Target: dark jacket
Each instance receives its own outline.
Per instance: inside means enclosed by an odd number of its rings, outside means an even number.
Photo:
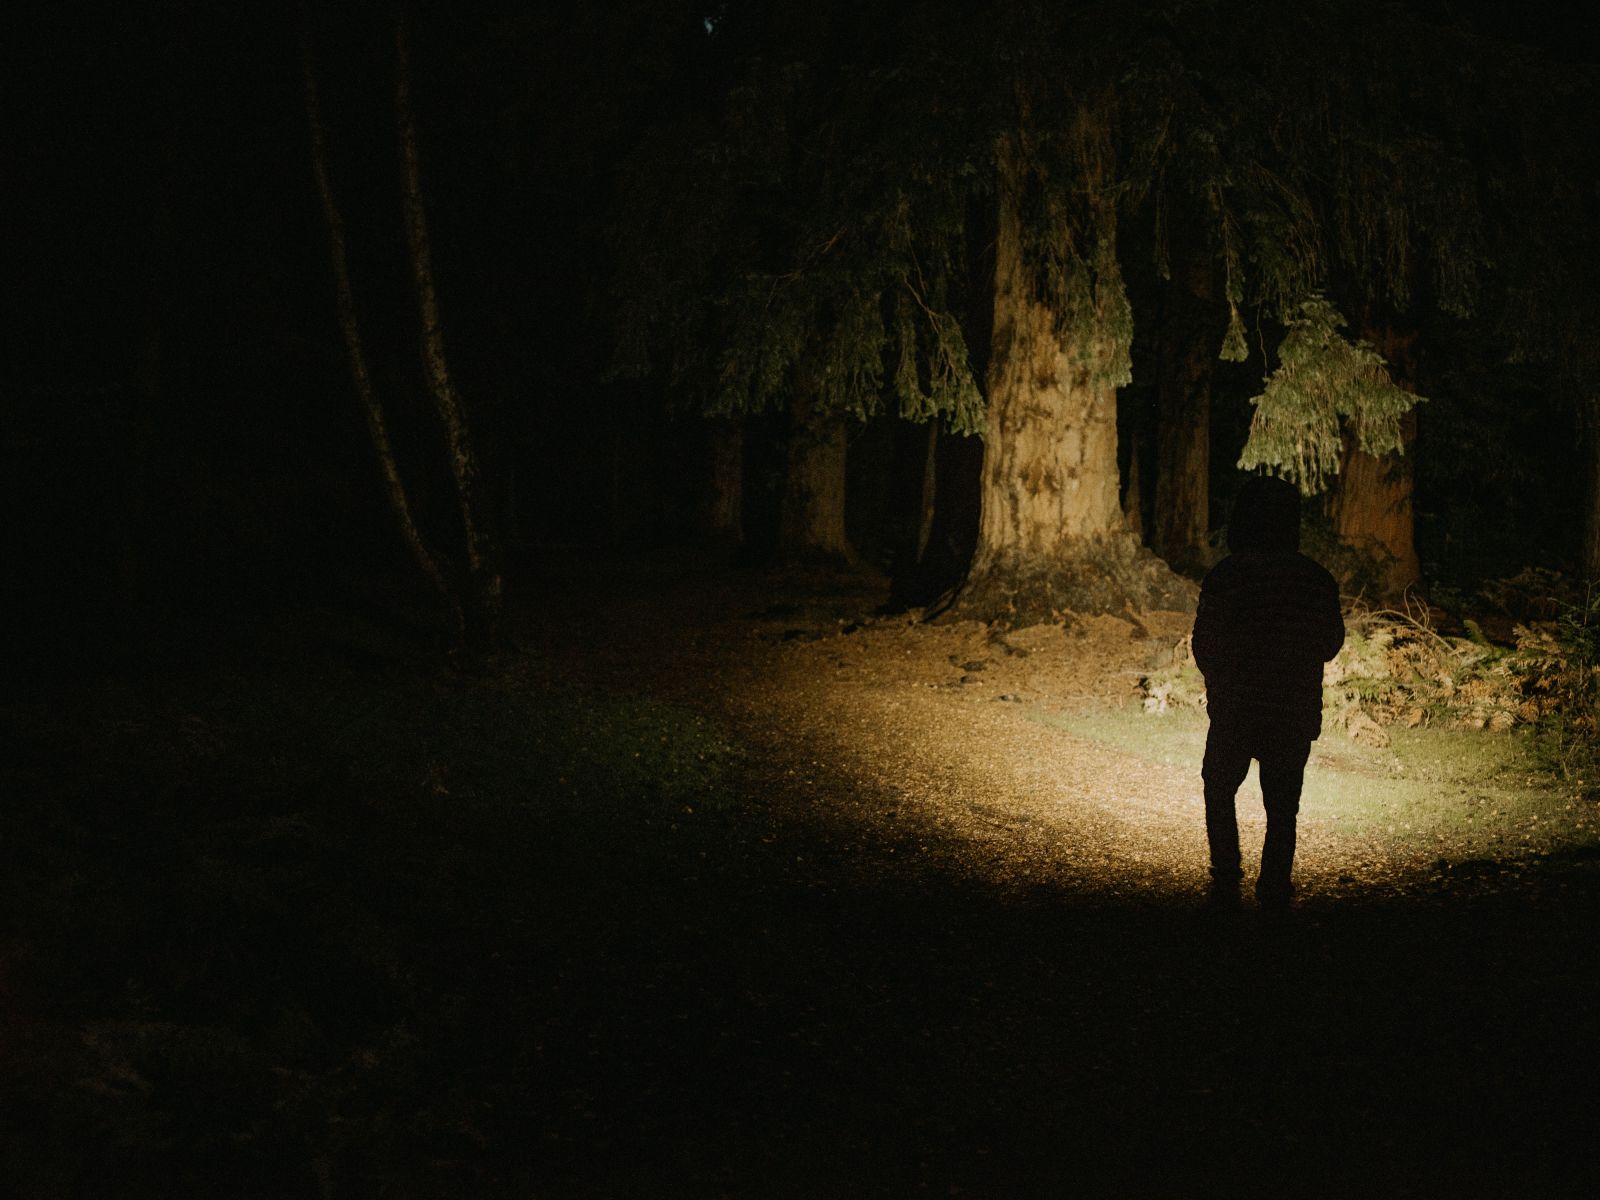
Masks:
[[[1206,681],[1211,719],[1267,719],[1294,736],[1315,739],[1320,732],[1322,664],[1336,655],[1345,638],[1336,582],[1325,568],[1299,552],[1300,496],[1293,486],[1279,479],[1255,476],[1242,487],[1229,528],[1229,554],[1210,571],[1203,582],[1193,637],[1193,656]]]

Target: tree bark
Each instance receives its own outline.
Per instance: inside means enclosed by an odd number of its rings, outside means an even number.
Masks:
[[[1328,508],[1336,538],[1370,563],[1378,600],[1395,601],[1422,581],[1415,541],[1414,498],[1414,447],[1418,423],[1414,408],[1401,419],[1403,451],[1378,458],[1361,451],[1347,430],[1341,469],[1330,490]],[[1384,329],[1368,336],[1389,364],[1392,376],[1401,386],[1412,387],[1415,381],[1414,338]]]
[[[847,441],[845,419],[838,415],[819,412],[811,400],[796,401],[791,410],[791,430],[788,443],[784,489],[780,506],[778,555],[785,561],[854,568],[860,562],[846,535],[845,512]]]
[[[1154,507],[1150,540],[1152,549],[1175,570],[1193,575],[1207,567],[1207,541],[1209,530],[1209,502],[1210,356],[1206,344],[1177,330],[1169,334],[1168,349],[1157,398],[1157,466]]]
[[[896,553],[888,604],[894,612],[922,606],[937,614],[950,599],[963,580],[975,540],[978,515],[978,478],[981,468],[982,447],[977,437],[947,435],[934,420],[921,427],[906,427],[901,446],[907,475],[901,496],[916,519],[908,519]]]
[[[303,92],[310,133],[313,175],[328,236],[335,286],[336,309],[352,382],[382,476],[386,500],[415,562],[448,611],[458,639],[462,631],[462,609],[450,583],[444,559],[427,543],[416,522],[389,435],[385,412],[375,392],[358,323],[349,266],[344,222],[332,189],[326,138],[307,32],[302,39]]]
[[[933,532],[936,507],[938,474],[937,470],[939,423],[933,419],[926,423],[926,439],[919,499],[919,511],[914,550],[914,561],[919,567],[925,562]]]
[[[487,523],[486,507],[481,502],[482,480],[467,413],[450,375],[445,350],[421,183],[416,125],[411,101],[410,16],[405,12],[395,24],[395,109],[403,173],[403,211],[420,329],[423,372],[437,413],[445,429],[449,461],[465,538],[474,639],[483,650],[496,642],[503,593],[499,549]]]
[[[1586,580],[1600,587],[1600,402],[1592,399],[1590,405],[1588,427],[1584,432],[1588,445],[1587,507],[1582,554],[1582,568]]]
[[[1122,612],[1131,607],[1186,607],[1192,604],[1183,584],[1126,530],[1119,498],[1115,389],[1098,369],[1110,348],[1096,343],[1085,357],[1069,350],[1058,330],[1055,310],[1039,299],[1023,252],[1020,174],[1012,147],[1003,144],[999,156],[994,308],[978,536],[974,557],[950,615],[1020,625],[1055,620],[1064,612]]]
[[[1129,468],[1123,490],[1122,504],[1126,527],[1134,536],[1143,538],[1144,532],[1141,473],[1140,468],[1140,449],[1136,432],[1130,432],[1129,443]]]
[[[708,475],[702,510],[702,523],[708,537],[715,543],[737,546],[743,542],[743,504],[744,428],[742,420],[735,418],[713,418],[706,422],[708,449]]]

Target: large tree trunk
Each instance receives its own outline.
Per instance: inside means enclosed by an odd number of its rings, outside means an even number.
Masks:
[[[1414,408],[1402,418],[1403,451],[1377,458],[1360,450],[1350,433],[1345,434],[1345,453],[1329,494],[1328,509],[1336,538],[1368,561],[1379,601],[1395,601],[1421,582],[1420,565],[1415,545],[1414,496],[1414,448],[1417,426]],[[1389,364],[1392,377],[1405,388],[1415,386],[1414,338],[1385,330],[1369,334],[1370,339]]]
[[[1180,327],[1169,334],[1168,353],[1164,357],[1165,367],[1158,388],[1157,471],[1150,543],[1155,552],[1177,571],[1196,575],[1208,566],[1210,389],[1211,371],[1209,347]]]
[[[421,186],[416,124],[412,107],[409,41],[409,13],[397,20],[395,36],[396,68],[395,108],[403,172],[403,205],[414,292],[418,310],[424,376],[446,435],[449,461],[465,537],[472,619],[469,634],[476,650],[491,647],[497,639],[502,597],[501,555],[488,525],[487,506],[481,502],[482,482],[466,410],[450,376],[445,353],[439,304],[434,281],[430,241]]]
[[[818,412],[811,401],[796,401],[791,410],[791,428],[788,442],[785,481],[780,508],[778,556],[782,561],[854,568],[859,561],[846,535],[845,512],[847,441],[845,420],[841,416]]]
[[[307,32],[302,39],[303,92],[310,132],[313,174],[326,227],[335,283],[336,310],[355,394],[364,417],[383,481],[385,496],[402,537],[419,568],[449,612],[456,637],[462,636],[462,609],[450,585],[445,560],[428,544],[415,520],[389,435],[385,412],[375,392],[358,323],[349,268],[344,221],[332,189],[326,140]]]
[[[1105,381],[1104,361],[1111,347],[1092,343],[1086,355],[1073,352],[1063,341],[1053,309],[1039,300],[1023,250],[1020,175],[1011,148],[1003,146],[1000,154],[994,307],[978,541],[968,574],[951,614],[1019,625],[1055,620],[1064,612],[1117,612],[1151,606],[1185,607],[1191,602],[1183,585],[1126,530],[1119,498],[1115,386]]]

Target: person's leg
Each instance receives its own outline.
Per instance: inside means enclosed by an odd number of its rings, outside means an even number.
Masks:
[[[1233,721],[1213,717],[1208,734],[1202,770],[1211,874],[1214,887],[1236,889],[1242,875],[1235,801],[1236,792],[1246,776],[1251,758],[1250,750],[1242,729]]]
[[[1267,825],[1256,891],[1261,903],[1273,906],[1287,905],[1293,893],[1292,870],[1296,847],[1297,817],[1305,767],[1309,755],[1310,741],[1295,737],[1271,738],[1260,752],[1260,775]]]

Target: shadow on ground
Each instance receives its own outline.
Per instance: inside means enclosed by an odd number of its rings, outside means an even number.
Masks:
[[[549,678],[535,666],[486,681],[345,670],[104,686],[10,706],[18,749],[6,768],[4,993],[4,1167],[19,1196],[498,1196],[1591,1195],[1600,873],[1589,855],[1552,856],[1505,887],[1366,896],[1267,926],[1250,910],[1220,919],[1169,897],[1106,899],[1055,888],[1001,894],[940,867],[883,874],[834,856],[832,839],[720,730],[698,714]]]

